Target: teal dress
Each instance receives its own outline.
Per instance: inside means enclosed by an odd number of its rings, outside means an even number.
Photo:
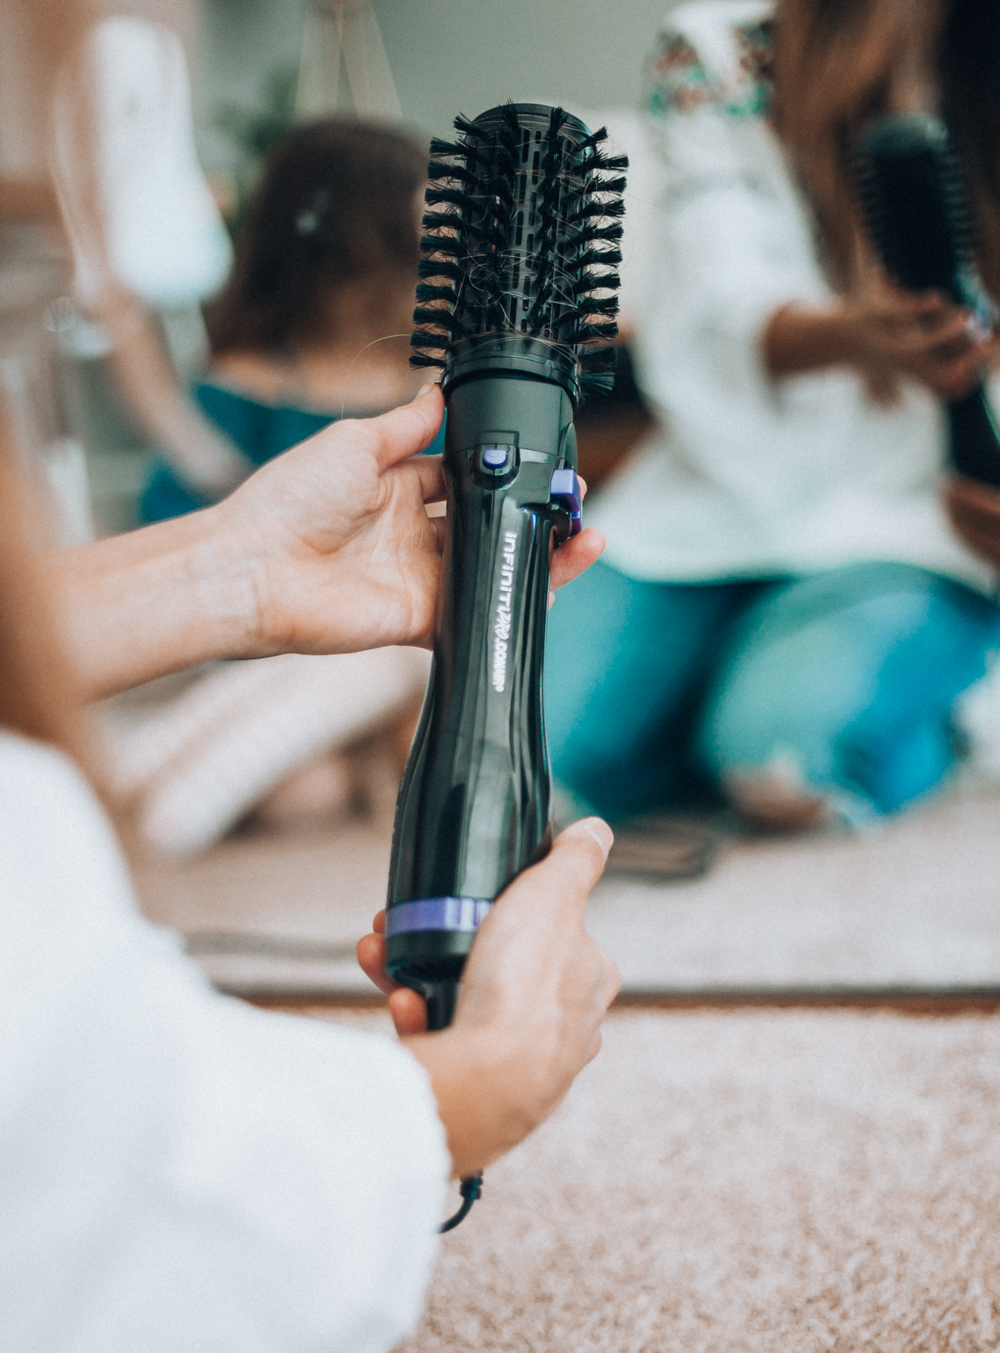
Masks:
[[[294,407],[277,406],[259,402],[234,390],[206,380],[193,384],[192,395],[202,412],[256,465],[261,465],[342,417],[371,416],[351,414],[338,415]],[[161,459],[154,463],[141,496],[139,506],[140,521],[146,524],[175,517],[208,506],[212,500],[201,494]],[[435,454],[443,451],[443,428],[426,453]]]

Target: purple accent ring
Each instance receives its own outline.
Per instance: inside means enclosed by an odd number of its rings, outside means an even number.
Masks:
[[[569,514],[571,534],[577,534],[582,528],[582,497],[578,477],[572,467],[553,471],[550,482],[550,495],[553,500],[559,502]]]
[[[474,932],[485,918],[492,904],[489,900],[460,897],[440,897],[410,901],[393,905],[387,909],[385,935],[387,939],[397,935],[422,931],[447,931]]]

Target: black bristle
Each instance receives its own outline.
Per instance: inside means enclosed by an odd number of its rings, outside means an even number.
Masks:
[[[430,145],[430,156],[432,161],[443,158],[456,157],[461,156],[464,149],[461,144],[447,142],[437,138],[432,138]]]
[[[447,212],[429,211],[424,214],[422,225],[425,231],[444,229],[454,231],[460,231],[463,227],[463,220],[461,214],[457,212],[451,213]]]
[[[604,289],[617,290],[620,286],[621,280],[619,274],[613,272],[606,274],[598,274],[587,272],[573,283],[573,291],[576,296],[596,290]]]
[[[577,257],[577,267],[582,268],[588,268],[594,266],[605,266],[614,267],[620,265],[623,260],[621,250],[616,247],[593,247]]]
[[[447,308],[429,309],[417,304],[414,310],[413,317],[415,326],[424,325],[439,327],[454,332],[461,327],[459,319]]]
[[[584,243],[594,241],[617,241],[622,238],[623,228],[620,222],[606,225],[585,224],[581,227],[576,237],[577,243]]]
[[[427,302],[440,300],[452,302],[456,299],[456,290],[454,286],[435,286],[420,282],[416,289],[416,299],[418,303],[423,304]]]
[[[571,223],[586,219],[599,218],[612,218],[624,216],[624,203],[619,200],[610,202],[590,201],[585,203],[570,219]]]
[[[426,189],[425,200],[429,205],[435,206],[445,204],[455,205],[460,207],[464,205],[467,199],[467,195],[463,190],[455,188],[435,187]]]
[[[591,393],[609,393],[613,387],[618,354],[614,347],[606,346],[583,351],[581,358],[581,382],[584,389]]]
[[[628,167],[628,157],[623,155],[611,157],[605,156],[599,152],[595,152],[584,160],[580,166],[580,174],[587,175],[599,170],[608,172],[615,171],[625,171]]]
[[[446,365],[451,348],[460,339],[490,332],[514,332],[576,348],[585,389],[610,383],[619,273],[624,157],[609,157],[603,150],[605,131],[582,135],[581,125],[561,108],[547,109],[543,120],[535,112],[509,103],[474,122],[460,116],[455,121],[456,141],[432,141],[412,342],[414,366]]]
[[[443,259],[429,256],[425,256],[420,259],[418,266],[418,274],[419,278],[448,277],[458,280],[462,274],[460,267],[453,259]]]
[[[486,135],[483,129],[470,120],[459,114],[456,118],[453,125],[465,140],[471,139],[474,142],[481,139]],[[464,145],[461,148],[463,151],[466,147]]]
[[[452,180],[468,184],[474,184],[477,177],[463,166],[448,164],[438,160],[432,160],[428,167],[427,176],[430,181],[435,182]]]
[[[850,161],[862,217],[887,273],[901,286],[910,291],[937,290],[989,317],[994,309],[976,269],[977,232],[968,185],[943,123],[937,117],[921,114],[888,114],[874,120],[866,129]]]
[[[578,152],[587,152],[592,150],[605,141],[608,135],[606,126],[603,126],[582,141],[577,148]]]
[[[626,179],[623,175],[618,177],[606,180],[595,180],[591,182],[589,191],[612,194],[620,194],[625,190],[626,184]]]

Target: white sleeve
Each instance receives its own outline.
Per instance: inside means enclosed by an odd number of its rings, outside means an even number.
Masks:
[[[663,181],[647,269],[646,301],[639,325],[638,362],[643,387],[669,418],[694,410],[693,404],[718,410],[722,400],[727,418],[741,418],[772,404],[776,394],[764,368],[760,339],[769,316],[789,300],[820,301],[830,296],[817,260],[809,213],[788,172],[779,143],[747,87],[725,79],[716,65],[703,61],[683,32],[668,28],[661,39],[661,56],[652,60],[647,133],[662,162]],[[695,15],[712,7],[691,5],[678,13]]]
[[[436,1229],[445,1205],[448,1156],[428,1077],[415,1059],[391,1040],[296,1017],[261,1012],[215,994],[178,948],[178,941],[137,916],[117,845],[89,791],[62,757],[0,733],[0,1159],[0,1195],[5,1199],[0,1241],[0,1310],[18,1353],[168,1353],[205,1348],[215,1353],[380,1353],[409,1333],[418,1318],[436,1247]]]

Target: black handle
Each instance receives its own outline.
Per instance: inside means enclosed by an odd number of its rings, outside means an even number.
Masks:
[[[956,471],[962,475],[1000,489],[1000,437],[995,416],[984,386],[981,381],[970,394],[946,405],[949,428],[950,460]]]
[[[424,707],[397,803],[387,915],[387,968],[395,979],[424,993],[433,1027],[444,1027],[451,1018],[455,989],[476,929],[492,901],[516,875],[546,852],[550,843],[550,779],[543,724],[542,671],[553,537],[570,533],[569,504],[553,490],[553,473],[575,464],[571,403],[559,383],[488,373],[450,391],[445,457],[448,513],[433,668]]]

